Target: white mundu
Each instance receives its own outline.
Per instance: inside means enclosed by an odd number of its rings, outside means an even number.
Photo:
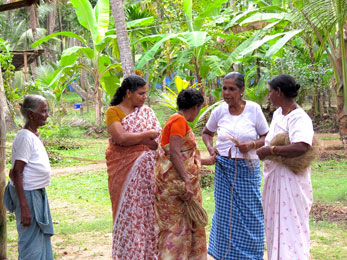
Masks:
[[[249,142],[256,141],[260,135],[265,135],[268,131],[268,125],[260,106],[254,102],[246,100],[246,104],[243,112],[239,115],[230,115],[228,104],[224,102],[213,111],[206,125],[207,129],[212,132],[217,132],[218,137],[216,143],[216,147],[220,155],[228,157],[230,152],[231,158],[246,158],[244,156],[230,139],[230,137],[237,139],[240,142]],[[248,152],[247,159],[259,159],[254,149],[253,149]]]
[[[23,129],[18,132],[13,142],[12,153],[12,157],[11,159],[13,168],[16,159],[27,163],[23,171],[23,186],[24,190],[33,190],[43,188],[49,185],[50,179],[51,169],[47,152],[42,142],[35,134],[30,131],[26,129]],[[12,186],[14,184],[11,182]]]

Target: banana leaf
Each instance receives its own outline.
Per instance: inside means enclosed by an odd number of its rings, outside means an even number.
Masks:
[[[87,45],[86,41],[80,36],[75,33],[71,32],[63,31],[64,32],[59,32],[51,34],[45,37],[44,37],[37,41],[32,44],[32,47],[35,48],[40,45],[44,43],[57,36],[65,36],[75,38],[79,40],[84,44]]]
[[[79,23],[83,26],[88,30],[90,31],[92,38],[95,44],[97,42],[98,32],[98,28],[94,12],[93,11],[90,1],[86,0],[70,0],[75,10]]]

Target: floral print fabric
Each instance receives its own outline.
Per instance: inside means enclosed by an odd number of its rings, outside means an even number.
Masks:
[[[127,147],[123,147],[116,145],[110,140],[106,153],[109,189],[112,207],[114,223],[113,228],[113,237],[112,256],[114,260],[123,259],[134,259],[153,260],[157,259],[157,235],[155,230],[154,197],[154,184],[155,180],[153,171],[155,155],[155,151],[149,150],[147,146],[142,145],[138,145]],[[143,106],[125,117],[121,122],[125,132],[133,133],[147,131],[153,129],[160,131],[160,124],[152,110],[148,106]]]
[[[310,168],[307,168],[304,173],[297,175],[292,172],[289,168],[268,160],[264,160],[264,176],[263,201],[268,258],[270,260],[308,260],[310,247],[309,218],[309,213],[313,200],[312,186],[310,178]],[[275,111],[269,132],[265,140],[266,145],[269,145],[273,137],[280,133],[288,133],[290,138],[291,142],[305,142],[311,145],[313,137],[313,131],[312,122],[306,113],[300,108],[294,110],[287,115],[283,116],[281,108]]]
[[[204,227],[193,226],[191,229],[185,212],[184,203],[179,196],[184,194],[177,193],[177,188],[183,181],[180,175],[175,169],[169,158],[169,143],[163,147],[159,147],[157,151],[158,158],[155,165],[155,176],[156,180],[155,197],[155,205],[156,215],[159,227],[158,247],[159,249],[159,259],[164,260],[203,260],[207,259],[206,235]],[[200,158],[200,154],[196,147],[196,142],[192,130],[189,130],[182,140],[182,147],[181,154],[184,166],[192,184],[194,193],[193,198],[200,203],[202,203],[202,198],[200,184],[200,173],[201,167]]]

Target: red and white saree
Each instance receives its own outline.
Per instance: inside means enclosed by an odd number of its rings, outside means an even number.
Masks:
[[[113,238],[112,255],[113,259],[135,259],[148,260],[157,259],[157,237],[155,229],[154,198],[154,188],[155,180],[153,171],[155,156],[155,151],[151,150],[145,145],[138,145],[127,147],[116,146],[111,140],[106,151],[109,190],[111,199],[114,223],[113,228]],[[153,111],[148,106],[142,106],[132,113],[128,115],[121,121],[124,131],[134,133],[146,131],[153,129],[161,132],[160,124]]]

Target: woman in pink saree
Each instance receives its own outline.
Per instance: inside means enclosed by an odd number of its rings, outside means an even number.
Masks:
[[[113,237],[112,256],[114,260],[129,259],[134,259],[153,260],[157,259],[157,237],[155,229],[154,200],[154,186],[155,180],[153,170],[155,154],[155,150],[157,147],[157,137],[161,130],[159,122],[154,113],[150,108],[144,105],[147,95],[149,89],[146,83],[141,77],[134,75],[125,78],[121,86],[117,90],[106,113],[106,122],[108,131],[111,137],[106,153],[109,189],[112,206],[113,218],[114,222],[113,227]]]
[[[308,260],[310,247],[309,218],[309,212],[312,204],[313,198],[309,167],[296,174],[286,166],[266,159],[270,155],[278,155],[284,157],[296,157],[305,153],[312,145],[313,137],[314,133],[311,119],[306,113],[295,101],[300,85],[296,83],[294,78],[289,75],[283,74],[272,79],[269,83],[270,87],[269,98],[272,104],[278,108],[274,113],[270,128],[265,140],[265,146],[258,149],[257,153],[260,159],[264,159],[264,174],[263,201],[268,258],[270,260],[290,260],[294,259],[303,260]],[[290,144],[282,146],[270,146],[271,141],[276,135],[284,133],[289,134]]]

